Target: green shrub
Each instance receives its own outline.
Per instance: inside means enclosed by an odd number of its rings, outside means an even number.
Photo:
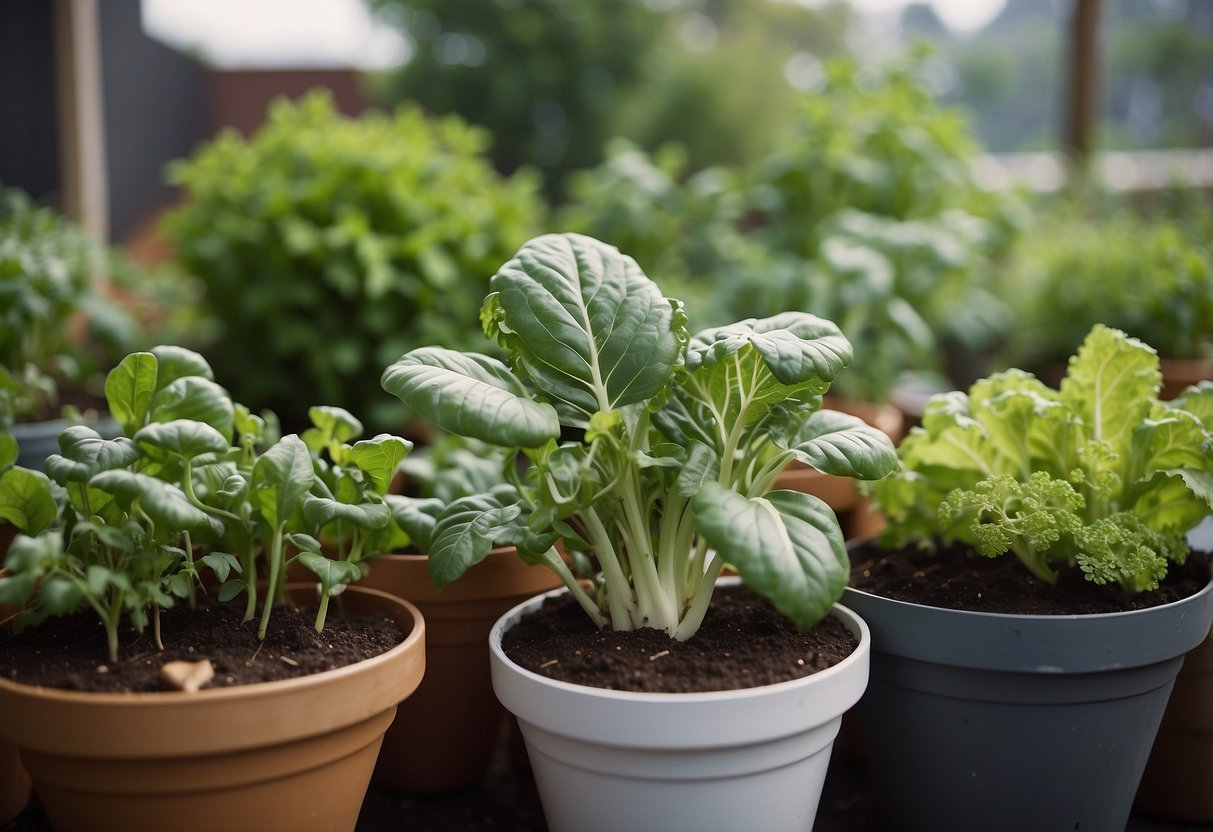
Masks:
[[[475,331],[480,301],[495,267],[531,234],[542,212],[535,178],[526,172],[502,179],[484,158],[488,134],[453,117],[430,121],[415,107],[348,120],[336,112],[328,95],[313,93],[296,103],[276,102],[266,125],[248,141],[229,131],[171,170],[171,179],[185,188],[187,200],[165,223],[183,264],[206,283],[205,307],[218,323],[218,336],[206,351],[220,376],[231,380],[236,398],[283,413],[301,414],[316,397],[365,415],[370,425],[381,428],[399,417],[378,389],[379,369],[412,347],[430,344],[462,346]]]
[[[1213,353],[1213,253],[1195,218],[1143,217],[1123,210],[1094,216],[1082,207],[1066,205],[1040,214],[1024,240],[1005,291],[1018,319],[1017,335],[1008,348],[1006,360],[1036,367],[1066,360],[1094,323],[1106,323],[1154,346],[1163,358],[1194,358]]]
[[[91,396],[100,402],[104,368],[116,357],[155,336],[141,324],[167,321],[163,304],[171,304],[181,286],[137,266],[88,236],[76,225],[50,208],[39,206],[20,189],[0,189],[0,424],[10,418],[23,421],[54,416],[61,402],[78,405]],[[132,310],[114,298],[114,293],[130,299]],[[137,321],[132,312],[146,313],[149,321]],[[72,388],[72,396],[60,396],[67,388]]]
[[[1017,196],[987,192],[974,183],[969,164],[978,147],[962,114],[937,105],[921,79],[926,52],[914,51],[877,69],[844,59],[827,63],[825,87],[803,97],[793,131],[751,175],[749,193],[755,239],[784,262],[781,289],[799,298],[793,306],[836,320],[855,345],[863,372],[851,378],[843,393],[882,401],[902,370],[913,367],[941,370],[944,345],[971,352],[997,345],[1010,319],[1002,305],[987,290],[1016,235],[1022,210]],[[785,308],[788,302],[776,292],[762,292],[763,273],[733,285],[732,295],[756,305],[769,296],[773,305]],[[769,314],[759,306],[749,314]]]

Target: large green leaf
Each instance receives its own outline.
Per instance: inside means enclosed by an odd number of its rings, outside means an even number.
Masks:
[[[417,498],[390,494],[384,498],[392,511],[395,522],[409,537],[411,542],[422,551],[428,551],[431,545],[433,530],[439,517],[446,505],[442,500],[435,498]]]
[[[867,480],[879,479],[896,470],[899,465],[896,449],[887,435],[852,415],[830,410],[824,410],[814,413],[801,423],[792,435],[774,437],[776,445],[791,451],[797,459],[825,473]]]
[[[504,503],[493,494],[467,496],[455,501],[440,515],[433,531],[429,550],[428,568],[431,581],[436,588],[441,589],[484,558],[493,547],[496,533],[518,519],[522,513],[521,505]]]
[[[1087,424],[1089,435],[1095,440],[1108,442],[1119,454],[1127,451],[1130,434],[1148,413],[1161,385],[1161,377],[1156,353],[1152,348],[1120,331],[1097,324],[1087,336],[1077,354],[1070,359],[1067,375],[1060,387],[1062,401],[1078,413]]]
[[[230,443],[233,434],[234,420],[234,404],[226,391],[214,382],[200,376],[186,376],[175,380],[157,392],[151,404],[150,420],[157,422],[166,422],[183,419],[205,422],[215,429]]]
[[[560,426],[555,410],[549,405],[531,400],[519,380],[499,360],[473,353],[463,353],[434,347],[412,350],[388,368],[382,376],[382,388],[394,395],[419,416],[452,433],[503,446],[537,447],[559,436]]]
[[[15,466],[0,474],[0,517],[28,535],[37,535],[49,527],[56,519],[58,509],[51,490],[50,482],[44,474]]]
[[[292,434],[284,437],[264,452],[254,465],[251,487],[257,505],[267,524],[272,528],[276,528],[287,522],[293,512],[299,507],[311,488],[315,477],[312,461],[307,447],[298,436]]]
[[[190,503],[184,493],[176,486],[146,475],[124,470],[110,470],[98,474],[89,481],[89,487],[111,494],[129,509],[136,504],[158,525],[170,532],[186,531],[211,526],[211,521],[207,514]]]
[[[834,323],[807,313],[787,312],[773,317],[762,319],[749,319],[725,326],[703,331],[695,335],[687,351],[686,366],[692,372],[709,368],[740,351],[747,345],[752,345],[776,380],[785,385],[794,386],[817,380],[827,385],[854,360],[850,343]]]
[[[1167,403],[1169,407],[1186,411],[1201,420],[1205,430],[1213,433],[1213,381],[1205,380],[1188,388],[1178,397],[1174,401]]]
[[[377,493],[381,495],[385,494],[400,463],[412,448],[414,443],[386,434],[380,434],[370,439],[356,442],[349,451],[349,459],[370,478]]]
[[[207,361],[197,352],[175,345],[158,345],[149,351],[157,358],[158,366],[155,390],[160,391],[179,378],[195,376],[214,381],[213,371]]]
[[[680,361],[686,335],[684,316],[644,274],[634,260],[606,243],[576,234],[552,234],[530,240],[491,280],[492,292],[482,312],[487,333],[496,336],[526,374],[571,424],[585,426],[594,413],[650,400],[665,389]]]
[[[62,486],[70,482],[85,482],[99,472],[126,467],[142,456],[138,446],[130,439],[122,437],[111,440],[102,439],[97,432],[86,426],[71,426],[60,433],[58,440],[61,453],[50,455],[45,462],[45,469],[48,475]]]
[[[802,629],[810,627],[826,615],[830,608],[841,596],[849,575],[849,563],[842,534],[833,511],[822,501],[809,495],[790,491],[774,491],[761,498],[750,499],[710,482],[694,497],[694,507],[702,533],[709,544],[740,573],[746,585],[772,601],[776,608]]]
[[[190,460],[206,454],[223,454],[230,448],[229,443],[219,431],[207,423],[184,419],[179,419],[167,422],[153,422],[140,429],[133,438],[141,446],[154,449],[154,453],[166,454]]]
[[[305,519],[309,525],[318,528],[336,520],[340,520],[364,529],[379,529],[387,525],[392,518],[391,509],[384,503],[366,503],[350,504],[309,494],[304,497],[302,506]]]
[[[107,375],[104,390],[109,410],[128,435],[144,425],[153,396],[157,389],[158,359],[151,352],[137,352],[128,355]]]

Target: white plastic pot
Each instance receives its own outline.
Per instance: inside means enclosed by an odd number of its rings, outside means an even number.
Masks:
[[[504,707],[518,717],[550,832],[618,832],[622,830],[661,830],[665,832],[732,832],[749,829],[771,832],[804,832],[813,825],[833,743],[843,714],[859,700],[867,684],[871,638],[866,624],[850,610],[836,605],[832,611],[860,641],[855,651],[839,664],[805,678],[763,687],[709,693],[675,694],[621,692],[554,681],[517,666],[502,651],[502,635],[524,615],[535,610],[557,590],[522,603],[500,618],[489,633],[493,688]]]

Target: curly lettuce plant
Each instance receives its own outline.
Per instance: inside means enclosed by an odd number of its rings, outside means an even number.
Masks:
[[[159,642],[159,610],[184,600],[194,607],[204,567],[219,579],[218,600],[227,601],[246,593],[244,621],[254,620],[260,609],[259,636],[265,638],[273,606],[285,601],[285,570],[294,559],[317,575],[321,589],[316,629],[323,628],[328,599],[359,577],[368,535],[392,522],[382,496],[395,465],[411,445],[386,434],[348,446],[335,418],[323,423],[309,439],[332,455],[331,464],[316,458],[300,436],[276,437],[273,420],[252,414],[214,381],[211,368],[199,354],[181,348],[164,346],[126,356],[106,377],[106,400],[125,435],[106,440],[86,426],[72,426],[59,435],[60,452],[46,459],[46,472],[61,490],[60,524],[34,537],[17,537],[4,564],[11,576],[0,580],[0,601],[28,605],[16,622],[19,628],[87,606],[95,611],[105,625],[110,659],[117,660],[119,627],[124,617],[140,632],[152,621]],[[334,527],[340,535],[348,525],[353,544],[328,557],[318,538]]]
[[[651,626],[683,641],[698,631],[717,576],[726,563],[800,627],[809,627],[825,615],[847,581],[848,560],[836,519],[825,503],[802,493],[768,490],[779,471],[795,458],[830,473],[874,480],[896,468],[896,455],[887,437],[852,417],[821,409],[821,396],[852,359],[851,345],[831,322],[801,312],[740,322],[690,335],[681,302],[664,297],[630,257],[595,239],[574,234],[544,235],[527,243],[492,279],[482,312],[483,330],[506,350],[510,364],[479,354],[429,347],[408,352],[383,373],[383,387],[444,430],[524,452],[531,465],[504,486],[453,502],[439,514],[428,535],[431,578],[441,587],[485,556],[493,542],[516,545],[523,559],[553,568],[596,625],[622,630]],[[554,546],[560,540],[592,583],[583,589]]]
[[[1098,324],[1085,338],[1057,391],[1021,370],[1008,370],[977,382],[966,393],[956,392],[932,398],[920,428],[915,428],[899,447],[902,471],[870,487],[889,523],[881,543],[899,547],[914,541],[929,547],[937,541],[957,541],[990,558],[1011,552],[1041,581],[1056,582],[1060,570],[1076,568],[1096,584],[1118,583],[1131,593],[1156,588],[1171,562],[1182,563],[1188,553],[1184,534],[1213,512],[1213,383],[1201,383],[1171,402],[1159,401],[1160,374],[1154,349],[1114,329]]]

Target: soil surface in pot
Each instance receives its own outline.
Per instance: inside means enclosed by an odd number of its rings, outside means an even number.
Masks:
[[[503,636],[505,654],[522,667],[550,678],[583,685],[625,691],[682,693],[740,689],[767,685],[804,677],[843,661],[859,643],[837,618],[828,617],[805,633],[798,630],[765,599],[743,587],[718,588],[698,633],[685,643],[670,638],[664,631],[648,628],[628,632],[598,631],[575,601],[567,595],[548,599],[540,611],[524,617]]]
[[[1210,580],[1210,554],[1193,551],[1182,567],[1171,564],[1166,578],[1155,591],[1133,594],[1124,592],[1119,585],[1099,585],[1087,580],[1078,568],[1064,571],[1056,584],[1050,585],[1034,577],[1012,554],[986,559],[962,544],[942,547],[935,553],[913,549],[885,551],[870,543],[851,551],[852,572],[850,586],[883,597],[942,608],[1012,614],[1047,615],[1111,613],[1157,606],[1181,600],[1202,590]]]
[[[313,628],[316,609],[282,607],[273,612],[265,642],[257,640],[258,619],[242,624],[244,603],[202,606],[192,611],[185,605],[161,612],[163,653],[156,648],[150,624],[142,635],[125,625],[120,636],[119,662],[108,662],[105,632],[98,618],[91,612],[51,619],[18,634],[0,630],[0,673],[7,679],[29,685],[96,692],[147,692],[171,689],[159,680],[160,667],[169,661],[211,661],[216,675],[206,687],[223,687],[300,677],[349,665],[378,655],[401,643],[405,637],[396,621],[384,615],[358,616],[340,614],[338,599],[333,600],[322,634]]]

